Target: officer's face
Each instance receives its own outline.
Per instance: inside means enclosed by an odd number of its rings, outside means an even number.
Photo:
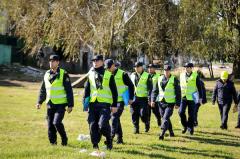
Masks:
[[[98,68],[102,66],[103,66],[103,61],[101,60],[93,60],[93,66],[94,68]]]
[[[151,74],[155,73],[155,68],[151,67],[149,67],[148,70],[149,73]]]
[[[191,73],[192,71],[192,67],[186,67],[186,71],[187,73]]]
[[[170,70],[164,70],[164,73],[165,77],[169,77],[170,75]]]
[[[113,73],[115,70],[115,64],[113,64],[109,69],[109,71]]]
[[[59,61],[55,60],[51,60],[49,61],[50,69],[56,69],[58,67],[59,63]]]
[[[142,73],[143,71],[143,67],[141,66],[137,67],[135,67],[135,71],[138,73]]]

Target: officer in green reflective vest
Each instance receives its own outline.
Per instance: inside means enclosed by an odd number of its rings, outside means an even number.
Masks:
[[[186,63],[184,66],[186,70],[186,72],[181,73],[180,78],[181,94],[182,98],[179,110],[179,114],[183,128],[182,133],[184,134],[188,130],[192,136],[194,133],[194,129],[195,109],[196,105],[195,107],[194,95],[195,97],[201,105],[202,101],[202,91],[201,82],[198,76],[197,72],[193,71],[193,64],[191,63]],[[187,121],[186,114],[186,109],[188,107],[188,119]]]
[[[85,92],[83,98],[84,101],[90,97],[90,101],[88,113],[88,120],[90,132],[91,140],[94,149],[99,149],[98,145],[100,141],[102,135],[106,137],[106,141],[105,143],[107,147],[108,151],[112,149],[112,145],[111,128],[109,122],[109,121],[111,117],[111,112],[116,114],[117,110],[117,106],[118,94],[115,82],[114,77],[110,71],[104,69],[103,55],[97,55],[92,58],[93,65],[93,69],[91,69],[88,73],[88,79],[85,86]]]
[[[149,64],[148,67],[148,74],[149,72],[151,79],[152,77],[153,89],[154,87],[155,86],[156,86],[157,81],[160,76],[160,74],[158,73],[156,73],[156,66],[153,64]],[[161,124],[161,116],[159,110],[159,108],[157,107],[151,107],[151,105],[148,105],[149,113],[149,126],[151,122],[151,113],[152,111],[155,116],[157,120],[157,123],[160,128]]]
[[[65,112],[65,107],[68,106],[67,111],[69,113],[71,112],[74,105],[73,94],[73,93],[69,76],[66,71],[60,68],[59,67],[59,56],[54,54],[50,56],[49,62],[50,66],[50,70],[49,70],[45,73],[40,92],[38,100],[38,104],[36,105],[37,109],[41,109],[41,105],[46,99],[47,109],[48,134],[49,140],[52,145],[56,145],[57,143],[57,131],[60,135],[62,140],[62,145],[66,147],[68,140],[62,120],[63,120]]]
[[[154,107],[158,107],[161,115],[162,117],[162,122],[161,127],[162,131],[160,134],[159,139],[163,141],[165,133],[168,129],[171,137],[175,136],[174,135],[170,118],[172,116],[174,107],[177,108],[179,107],[181,99],[181,94],[179,82],[175,76],[170,74],[171,66],[167,65],[164,65],[164,74],[159,77],[157,82],[152,92],[151,98],[151,106]]]
[[[116,143],[119,144],[123,144],[123,135],[121,123],[120,118],[124,109],[124,105],[123,94],[127,89],[129,92],[129,104],[132,104],[134,95],[134,86],[132,82],[127,73],[122,70],[119,68],[115,67],[115,64],[113,60],[112,59],[108,59],[106,60],[105,61],[105,68],[113,74],[116,84],[118,93],[118,97],[117,108],[118,108],[116,113],[112,113],[111,116],[112,121],[111,132],[112,138],[114,138],[116,134],[117,135],[117,139]]]
[[[135,99],[133,103],[131,105],[130,109],[132,116],[132,120],[134,127],[134,134],[138,134],[139,132],[139,121],[140,117],[143,123],[144,121],[145,127],[145,132],[148,132],[150,127],[149,128],[149,124],[148,113],[149,113],[148,108],[148,104],[150,104],[151,96],[152,84],[152,80],[150,76],[147,72],[144,71],[142,62],[136,62],[135,65],[135,72],[131,74],[131,79],[134,85],[135,89]]]

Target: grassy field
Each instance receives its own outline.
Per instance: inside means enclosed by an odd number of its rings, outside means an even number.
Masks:
[[[77,139],[78,134],[89,134],[87,120],[87,113],[82,112],[81,99],[80,95],[75,96],[75,106],[74,111],[70,114],[66,114],[64,121],[69,140],[69,146],[65,147],[59,146],[50,146],[47,137],[47,130],[45,117],[46,115],[46,109],[45,105],[41,110],[35,110],[35,105],[40,85],[40,83],[14,81],[13,83],[3,84],[6,86],[0,85],[0,146],[0,159],[13,158],[13,159],[24,158],[62,159],[95,158],[88,155],[92,151],[90,141],[78,142]],[[143,133],[143,124],[140,125],[141,134],[135,135],[132,132],[132,126],[129,108],[125,109],[122,118],[125,145],[114,145],[113,151],[106,151],[106,158],[123,158],[127,159],[150,158],[166,158],[170,159],[179,158],[189,159],[212,158],[240,159],[240,130],[235,129],[237,114],[230,113],[229,122],[229,130],[226,131],[220,130],[220,119],[217,107],[210,104],[206,104],[200,108],[199,119],[199,127],[196,128],[196,132],[193,137],[188,134],[181,135],[181,125],[179,122],[179,117],[175,109],[172,121],[176,137],[172,138],[166,137],[164,141],[159,141],[158,136],[159,130],[155,118],[152,116],[151,128],[149,133]],[[79,151],[84,148],[88,149],[88,153],[80,153]],[[102,138],[100,147],[104,146]],[[75,92],[83,92],[79,89],[76,89]],[[102,147],[101,150],[105,151]]]

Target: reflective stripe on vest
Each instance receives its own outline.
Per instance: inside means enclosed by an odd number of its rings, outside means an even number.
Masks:
[[[176,101],[176,96],[174,86],[174,80],[175,76],[171,75],[170,79],[169,79],[164,91],[163,90],[161,86],[162,80],[164,76],[163,74],[162,76],[160,76],[158,81],[159,95],[159,101],[162,101],[163,99],[164,98],[167,103],[175,103]]]
[[[55,104],[66,104],[67,102],[67,97],[63,84],[63,80],[64,72],[66,72],[62,69],[61,68],[59,74],[59,78],[57,78],[52,82],[54,83],[50,83],[49,79],[50,75],[50,70],[45,73],[44,78],[45,85],[47,97],[46,98],[46,103],[48,103],[50,99],[52,103]]]
[[[135,80],[136,75],[133,73],[132,72],[131,79],[135,87],[135,93],[137,97],[146,97],[148,96],[147,87],[147,82],[149,74],[147,72],[143,72],[141,76],[137,85],[136,87]]]
[[[186,73],[182,73],[180,76],[180,81],[181,91],[182,97],[185,97],[186,95],[187,100],[193,100],[192,94],[197,91],[196,81],[197,77],[197,72],[192,72],[191,76],[186,80]]]
[[[118,94],[118,102],[124,101],[123,100],[123,96],[122,98],[123,93],[127,90],[127,86],[124,84],[123,79],[123,75],[124,71],[120,69],[118,69],[116,75],[114,77],[116,83]]]
[[[91,71],[90,70],[89,75],[90,89],[90,103],[92,103],[96,101],[96,100],[101,103],[107,103],[112,104],[113,102],[112,93],[109,86],[110,80],[111,75],[113,75],[108,71],[106,69],[103,76],[102,87],[97,89],[95,81],[95,71]]]

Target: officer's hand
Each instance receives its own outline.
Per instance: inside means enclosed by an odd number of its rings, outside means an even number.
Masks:
[[[237,104],[235,104],[232,110],[233,110],[233,113],[236,113],[238,111]]]
[[[67,110],[68,113],[71,113],[72,111],[72,107],[68,107]]]
[[[155,107],[155,102],[151,102],[151,107]]]
[[[199,101],[200,104],[202,104],[202,98],[200,98]]]
[[[41,104],[36,104],[36,108],[39,109],[41,108]]]
[[[128,104],[129,103],[130,106],[133,102],[133,100],[129,100]]]
[[[173,106],[176,108],[174,109],[179,109],[179,106],[177,105]]]
[[[117,111],[117,107],[111,107],[111,111],[112,113],[116,113]]]
[[[148,100],[148,105],[151,106],[151,102],[149,101]]]

